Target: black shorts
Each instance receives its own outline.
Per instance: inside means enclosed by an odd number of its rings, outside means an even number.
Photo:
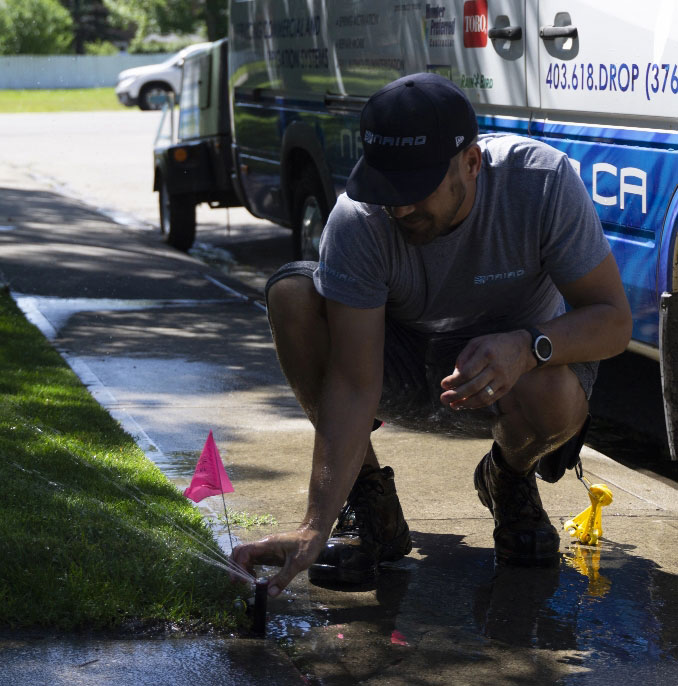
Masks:
[[[421,332],[402,325],[387,316],[385,322],[384,373],[382,393],[378,413],[379,419],[411,430],[491,438],[491,429],[498,415],[498,409],[495,404],[483,409],[468,411],[451,411],[440,403],[441,379],[451,374],[454,368],[454,361],[470,339],[457,337],[454,332],[433,334]],[[268,302],[268,291],[273,284],[289,276],[302,275],[312,279],[317,263],[308,261],[299,261],[284,265],[268,281],[265,291]],[[587,398],[590,397],[597,374],[598,362],[569,364],[578,378]]]

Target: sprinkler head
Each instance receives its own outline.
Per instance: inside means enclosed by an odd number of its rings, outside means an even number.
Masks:
[[[247,610],[247,605],[246,601],[241,598],[236,598],[233,602],[233,608],[236,613],[245,613]]]
[[[253,619],[253,632],[259,636],[265,636],[266,630],[266,618],[268,591],[268,579],[264,578],[260,578],[256,580],[255,589],[255,595]]]

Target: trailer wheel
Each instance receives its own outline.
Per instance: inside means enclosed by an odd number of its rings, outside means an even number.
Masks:
[[[190,195],[174,195],[169,193],[166,182],[162,179],[160,184],[159,203],[161,232],[165,234],[167,243],[179,250],[188,251],[194,243],[196,229],[196,209],[195,202]]]
[[[328,216],[327,204],[320,180],[314,170],[306,168],[296,185],[294,197],[295,216],[296,218],[293,236],[293,244],[295,260],[318,260],[320,237]]]
[[[161,234],[167,235],[169,232],[169,211],[170,197],[167,185],[160,174],[159,193],[158,197],[159,203],[160,227]]]

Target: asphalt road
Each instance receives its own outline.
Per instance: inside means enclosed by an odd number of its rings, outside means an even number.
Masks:
[[[162,114],[131,109],[120,112],[13,114],[0,115],[0,140],[3,164],[48,183],[56,191],[78,199],[129,226],[148,231],[158,231],[157,194],[153,192],[153,144]],[[619,459],[677,477],[673,463],[668,465],[658,363],[628,353],[603,364],[592,402],[596,420],[588,441],[603,453],[616,455]],[[266,279],[278,265],[291,259],[291,239],[289,230],[251,216],[244,209],[214,210],[202,205],[198,210],[198,234],[193,254],[260,290]]]

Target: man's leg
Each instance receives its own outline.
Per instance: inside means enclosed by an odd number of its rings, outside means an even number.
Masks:
[[[522,377],[514,389],[498,403],[500,414],[493,428],[494,443],[491,450],[477,467],[474,480],[480,499],[491,511],[495,520],[495,553],[498,561],[516,564],[548,564],[558,559],[559,537],[542,506],[536,483],[535,471],[538,460],[559,447],[581,431],[587,417],[588,405],[586,394],[574,372],[567,366],[537,369]]]
[[[395,489],[393,470],[389,467],[380,468],[371,441],[366,451],[363,467],[339,516],[339,520],[323,552],[309,571],[309,577],[315,581],[361,583],[374,576],[378,564],[383,561],[399,559],[411,551],[410,536]],[[309,276],[310,268],[306,268],[304,274],[293,273],[281,278],[273,277],[267,291],[268,314],[276,350],[281,367],[298,401],[312,423],[316,424],[317,410],[329,353],[329,332],[327,323],[325,301],[317,292]]]
[[[498,402],[500,415],[493,429],[493,436],[501,448],[505,460],[516,472],[527,472],[541,456],[557,448],[580,430],[588,414],[588,402],[583,388],[574,372],[567,366],[536,368],[520,379],[512,391]]]

